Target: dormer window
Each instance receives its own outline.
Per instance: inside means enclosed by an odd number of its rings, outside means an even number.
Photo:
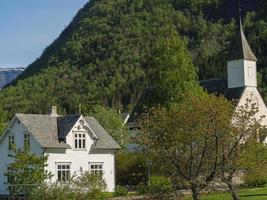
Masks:
[[[24,148],[27,149],[25,148],[30,149],[30,134],[24,134]]]
[[[80,132],[76,131],[78,132],[74,132],[74,149],[79,150],[85,150],[86,148],[86,132]]]

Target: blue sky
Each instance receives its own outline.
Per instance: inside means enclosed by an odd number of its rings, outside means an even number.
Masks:
[[[80,8],[82,8],[89,0],[0,0],[0,67],[25,67],[31,63],[40,56],[44,49],[56,39],[62,31],[71,21]]]

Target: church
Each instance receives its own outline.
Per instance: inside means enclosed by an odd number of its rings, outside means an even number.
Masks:
[[[231,53],[227,62],[227,74],[226,78],[218,78],[206,80],[199,81],[200,86],[204,87],[204,90],[211,94],[215,94],[224,96],[227,100],[233,100],[237,101],[236,108],[246,103],[247,99],[251,100],[257,106],[259,111],[256,115],[258,120],[261,116],[266,116],[266,117],[262,119],[262,125],[267,126],[267,108],[264,101],[259,92],[257,88],[257,59],[252,50],[245,36],[243,29],[241,20],[240,19],[239,28],[236,35],[235,41],[232,45],[232,49]],[[150,88],[146,88],[141,97],[127,120],[127,124],[130,130],[134,130],[140,128],[137,123],[137,119],[141,111],[142,113],[142,106],[150,97]],[[261,136],[260,141],[267,144],[267,136]]]
[[[262,125],[267,126],[267,109],[263,99],[260,94],[257,88],[257,59],[250,47],[243,30],[241,21],[240,20],[239,29],[236,38],[235,42],[232,46],[232,51],[228,61],[227,62],[227,79],[212,79],[208,80],[200,81],[200,85],[209,93],[214,93],[222,95],[229,100],[237,100],[237,107],[245,104],[248,99],[255,103],[259,110],[256,116],[258,119],[262,116],[266,116],[266,117],[262,119]],[[267,137],[265,138],[260,138],[261,142],[267,143]]]

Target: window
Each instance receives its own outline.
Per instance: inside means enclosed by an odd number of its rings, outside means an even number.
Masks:
[[[90,172],[94,174],[103,174],[103,163],[90,163]]]
[[[28,148],[29,150],[30,146],[30,134],[24,134],[24,148]]]
[[[248,77],[252,77],[252,67],[248,67]]]
[[[14,150],[15,146],[15,139],[14,135],[9,135],[8,138],[8,149],[9,151]]]
[[[70,180],[70,163],[58,163],[57,166],[57,177],[58,181],[63,181],[61,182],[68,181]]]
[[[86,133],[84,132],[75,132],[74,135],[74,148],[76,149],[80,149],[82,150],[86,149]]]

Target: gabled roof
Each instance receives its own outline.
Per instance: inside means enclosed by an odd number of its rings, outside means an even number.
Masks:
[[[94,117],[84,117],[87,122],[96,134],[98,138],[98,139],[93,147],[93,149],[101,149],[103,150],[108,149],[112,149],[116,150],[117,149],[121,149],[121,148],[117,143],[99,123]]]
[[[62,140],[63,139],[64,139],[71,130],[75,124],[81,116],[81,114],[75,114],[73,115],[61,116],[57,118],[58,132],[58,138]]]
[[[244,92],[246,87],[228,88],[227,83],[227,79],[222,78],[220,79],[211,79],[207,80],[199,81],[199,83],[208,93],[213,94],[211,93],[215,94],[222,95],[229,100],[240,100]]]
[[[232,60],[236,60],[243,59],[253,61],[257,61],[257,59],[250,47],[250,46],[245,36],[242,26],[241,20],[240,19],[239,30],[237,33],[236,39],[232,47],[231,53],[229,59]]]
[[[58,137],[57,122],[57,116],[44,115],[28,114],[17,114],[15,115],[25,127],[26,128],[30,131],[33,136],[37,141],[43,148],[70,148],[70,146],[65,143],[61,141],[60,142]]]
[[[26,129],[28,129],[39,144],[44,148],[72,148],[67,144],[63,141],[67,135],[71,130],[81,116],[81,115],[69,115],[65,116],[51,115],[22,114],[16,114],[15,117],[24,125]],[[108,133],[98,122],[94,117],[84,117],[84,118],[98,139],[95,140],[95,144],[94,149],[104,149],[108,150],[109,149],[116,150],[121,148]]]

